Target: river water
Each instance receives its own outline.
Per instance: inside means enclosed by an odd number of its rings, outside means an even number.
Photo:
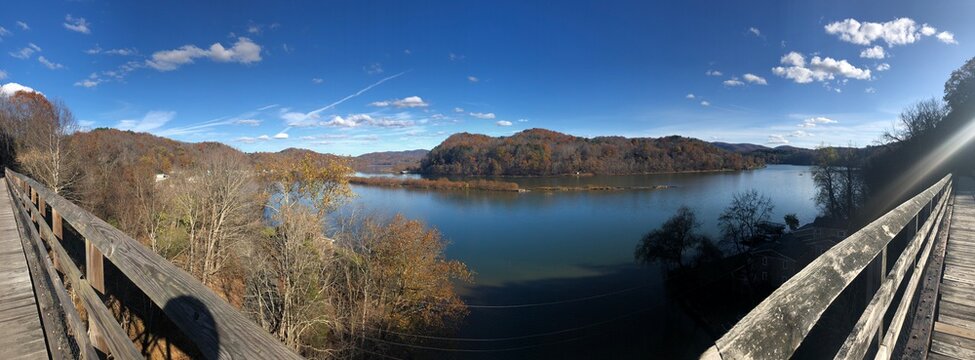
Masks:
[[[733,172],[610,176],[518,178],[503,179],[519,183],[520,187],[607,185],[623,187],[669,185],[667,190],[641,190],[509,193],[502,192],[422,190],[354,186],[357,197],[348,207],[385,216],[400,213],[439,229],[450,244],[446,250],[447,257],[465,262],[476,274],[475,282],[459,289],[468,304],[474,305],[455,337],[467,340],[427,340],[422,345],[439,349],[418,350],[417,357],[496,359],[527,358],[695,358],[721,334],[710,334],[667,294],[659,267],[634,264],[633,251],[641,235],[659,226],[683,204],[696,210],[703,234],[718,237],[718,217],[736,192],[754,189],[771,198],[775,207],[773,221],[782,222],[783,215],[795,212],[803,224],[812,221],[817,213],[812,199],[815,189],[807,166],[772,165],[762,169]]]

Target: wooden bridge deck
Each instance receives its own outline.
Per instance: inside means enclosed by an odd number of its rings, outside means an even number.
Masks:
[[[4,359],[48,359],[48,354],[31,278],[20,235],[14,215],[14,206],[9,195],[6,182],[0,179],[0,353]]]
[[[975,197],[971,191],[960,192],[955,195],[953,211],[945,255],[945,266],[939,290],[940,295],[929,350],[929,359],[975,359]]]

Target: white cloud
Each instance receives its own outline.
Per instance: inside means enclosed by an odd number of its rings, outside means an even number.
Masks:
[[[376,101],[369,104],[371,106],[379,107],[383,107],[394,106],[400,108],[413,108],[426,107],[430,105],[423,101],[421,97],[417,96],[410,96],[402,99],[387,100],[381,101]]]
[[[748,82],[751,83],[761,85],[767,85],[767,81],[765,78],[749,73],[747,73],[743,75],[743,79]]]
[[[467,78],[469,82],[474,83],[475,83],[479,82],[479,78],[478,78],[474,76],[468,76]]]
[[[121,48],[119,49],[113,49],[107,50],[103,53],[111,55],[127,56],[137,54],[137,52],[135,49],[127,48]]]
[[[253,119],[239,119],[233,121],[233,124],[237,125],[258,126],[263,122],[261,120]]]
[[[700,105],[706,107],[710,106],[712,104],[708,101],[705,100],[700,102]]]
[[[459,107],[456,107],[452,110],[456,113],[464,113],[465,111],[464,109]]]
[[[690,93],[685,96],[686,99],[694,99],[697,97],[692,93]]]
[[[381,63],[374,63],[370,65],[363,67],[363,70],[367,73],[371,75],[374,74],[380,74],[384,72],[384,68],[383,70]]]
[[[880,59],[884,59],[886,55],[883,46],[877,45],[870,48],[866,48],[860,52],[860,58]]]
[[[90,34],[91,31],[88,23],[85,18],[75,18],[68,14],[65,19],[64,27],[69,30],[85,34]]]
[[[36,52],[40,52],[41,48],[33,43],[29,43],[27,47],[21,49],[21,50],[14,52],[9,52],[10,56],[21,59],[26,59]]]
[[[274,139],[288,139],[290,135],[285,132],[281,132],[273,136]]]
[[[891,66],[887,63],[882,63],[878,65],[875,67],[876,71],[880,72],[889,70]]]
[[[920,39],[917,25],[914,20],[907,18],[901,18],[891,21],[881,23],[867,22],[860,22],[851,18],[845,20],[828,24],[824,28],[828,34],[837,35],[841,40],[860,45],[870,45],[877,40],[883,40],[890,46],[910,44]]]
[[[20,91],[27,92],[32,92],[37,93],[43,95],[42,93],[32,88],[22,85],[18,83],[6,83],[0,87],[0,96],[11,96],[15,94]]]
[[[768,137],[767,144],[776,145],[781,145],[788,144],[789,140],[785,139],[785,137],[781,135],[769,135]]]
[[[516,121],[521,122],[527,122],[530,120],[526,119],[522,118],[523,119],[519,119]]]
[[[268,141],[272,139],[271,137],[265,134],[266,135],[262,135],[255,137],[240,137],[236,139],[235,140],[235,141],[249,144],[259,142],[264,142]]]
[[[744,82],[740,81],[737,77],[732,77],[731,79],[723,81],[723,85],[731,87],[742,86],[744,85]]]
[[[170,121],[175,117],[176,113],[171,111],[150,111],[141,119],[134,119],[122,120],[115,126],[122,130],[130,130],[138,132],[148,132],[160,128]]]
[[[169,71],[174,70],[185,64],[193,63],[195,58],[207,57],[216,62],[233,62],[247,64],[261,61],[261,46],[255,43],[248,38],[244,37],[240,37],[234,45],[228,49],[219,43],[213,43],[207,51],[193,45],[185,45],[179,48],[172,50],[154,52],[150,60],[146,60],[147,65],[159,71]]]
[[[756,36],[762,36],[761,31],[758,29],[754,27],[751,27],[747,30],[751,33]]]
[[[786,136],[791,137],[797,138],[804,137],[808,137],[813,136],[813,134],[805,131],[800,130],[796,130]]]
[[[817,126],[817,125],[834,124],[838,122],[834,120],[826,117],[818,117],[807,118],[797,126],[804,128],[813,128]]]
[[[79,86],[87,88],[92,88],[98,86],[101,82],[101,81],[97,79],[93,79],[89,78],[90,79],[85,79],[74,83],[74,86]]]
[[[780,60],[781,63],[785,65],[791,66],[804,67],[805,65],[805,57],[801,54],[797,52],[793,51],[783,56]]]
[[[479,112],[473,113],[473,112],[468,115],[480,119],[495,119],[496,115],[493,113],[483,113]]]
[[[877,90],[876,89],[872,87],[869,87],[865,89],[865,93],[869,93],[871,94],[876,93]]]
[[[830,57],[822,58],[819,56],[814,56],[807,65],[804,56],[795,52],[790,52],[781,58],[781,63],[789,67],[778,66],[771,70],[775,75],[789,79],[801,84],[819,81],[834,80],[837,76],[852,79],[856,79],[863,80],[870,79],[871,73],[869,69],[863,69],[855,67],[846,60],[836,60]]]
[[[451,61],[456,61],[465,59],[465,56],[460,54],[456,54],[451,52],[451,53],[448,54],[448,59]]]
[[[383,118],[374,118],[367,114],[351,114],[343,118],[339,115],[335,115],[328,121],[320,123],[322,126],[341,127],[347,127],[349,128],[363,126],[386,127],[399,128],[413,126],[414,122],[407,120],[403,120]]]
[[[12,32],[1,26],[0,27],[0,41],[2,41],[2,37],[7,36],[9,36],[8,37],[12,35]]]
[[[836,35],[843,41],[861,45],[871,45],[873,42],[883,40],[888,46],[905,45],[919,41],[922,37],[934,35],[937,31],[935,27],[925,24],[920,26],[911,18],[900,18],[895,20],[880,23],[870,22],[860,22],[854,19],[847,19],[829,24],[824,27],[827,33]],[[944,43],[955,44],[952,33],[945,31],[938,34],[937,38]]]
[[[21,29],[25,31],[30,30],[30,28],[27,23],[26,23],[22,21],[16,21],[16,23]]]
[[[704,73],[708,76],[721,76],[724,74],[720,71],[716,70],[709,70]]]
[[[946,31],[937,34],[937,39],[942,42],[948,44],[957,44],[957,42],[954,38],[954,34],[950,32]]]
[[[408,108],[427,107],[428,103],[424,102],[419,96],[412,96],[397,100],[396,99],[393,103],[394,106],[401,108]]]
[[[325,81],[323,79],[319,78],[312,78],[312,83],[317,84],[321,84]]]
[[[39,62],[48,68],[53,70],[62,69],[64,66],[61,64],[51,61],[47,59],[43,56],[39,56],[38,59]]]
[[[0,70],[0,80],[6,79],[8,76],[7,72]]]
[[[501,121],[497,121],[496,124],[497,126],[501,126],[505,127],[508,126],[512,126],[512,122],[503,120],[499,120]]]

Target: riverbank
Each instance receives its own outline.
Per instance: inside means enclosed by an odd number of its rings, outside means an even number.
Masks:
[[[515,192],[527,192],[531,191],[548,192],[606,191],[664,190],[672,187],[668,185],[634,186],[588,185],[584,186],[542,186],[526,188],[521,188],[517,183],[480,179],[464,181],[449,180],[444,178],[434,180],[426,179],[383,177],[354,177],[349,180],[351,184],[366,186],[439,190],[469,190]]]
[[[509,192],[521,192],[525,190],[519,188],[518,184],[511,182],[505,182],[489,180],[455,181],[444,179],[438,179],[434,180],[426,179],[382,177],[353,177],[348,181],[352,184],[359,185],[383,187],[397,187],[421,189],[464,190],[498,191]]]

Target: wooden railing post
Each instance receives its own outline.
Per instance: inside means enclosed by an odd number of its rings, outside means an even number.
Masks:
[[[105,294],[104,271],[104,258],[100,251],[87,239],[85,240],[86,248],[86,278],[90,286],[101,295]],[[109,355],[110,350],[106,341],[103,336],[101,331],[95,322],[93,318],[89,316],[88,320],[89,334],[93,347]]]
[[[882,285],[887,277],[887,255],[889,244],[883,247],[880,258],[881,258],[880,265],[880,278],[878,282],[878,290]],[[882,340],[884,336],[883,316],[881,317],[880,322],[881,323],[877,330],[877,334],[876,341],[878,350],[882,344]],[[874,298],[872,293],[870,299]]]
[[[56,209],[52,207],[51,212],[51,226],[54,239],[50,239],[50,241],[56,241],[60,242],[63,238],[62,225],[62,219],[60,215]],[[53,264],[56,269],[63,272],[62,268],[61,268],[59,256],[55,253],[53,253]]]

